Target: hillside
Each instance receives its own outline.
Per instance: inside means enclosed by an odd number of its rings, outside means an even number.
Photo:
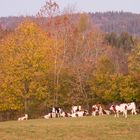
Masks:
[[[94,23],[98,26],[99,26],[102,31],[107,32],[117,32],[115,33],[127,32],[134,35],[140,35],[140,14],[136,14],[120,12],[108,12],[104,13],[92,13],[90,14]]]
[[[117,32],[115,33],[127,32],[133,35],[140,35],[140,14],[136,14],[123,12],[108,12],[102,13],[96,12],[98,13],[89,13],[94,24],[95,24],[104,32]],[[0,24],[1,28],[6,29],[11,29],[15,28],[17,24],[21,22],[25,17],[21,17],[23,16],[19,17],[1,17],[0,20]],[[30,18],[35,19],[34,17],[30,17]]]

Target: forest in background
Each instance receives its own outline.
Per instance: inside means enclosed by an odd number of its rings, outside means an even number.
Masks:
[[[87,109],[89,109],[92,104],[101,103],[108,106],[111,103],[130,102],[134,101],[139,104],[140,100],[140,43],[139,36],[135,36],[133,32],[129,33],[120,29],[122,24],[108,27],[107,25],[113,22],[109,19],[100,25],[101,29],[96,24],[93,24],[94,17],[98,24],[97,15],[99,20],[103,18],[103,14],[97,13],[91,17],[91,15],[85,13],[81,14],[64,13],[59,16],[55,16],[59,7],[55,4],[48,8],[49,4],[47,2],[41,9],[35,18],[25,17],[27,18],[17,17],[2,18],[5,19],[12,19],[1,25],[0,34],[0,112],[1,116],[0,120],[7,119],[12,119],[24,113],[28,113],[31,118],[35,118],[46,113],[53,106],[59,106],[68,111],[72,105],[81,105]],[[115,16],[122,17],[120,16],[126,13],[115,13],[109,12],[104,15],[112,15],[111,19]],[[138,31],[138,26],[134,26],[132,28]],[[113,29],[114,32],[105,30]],[[22,18],[22,21],[14,20]],[[128,23],[124,19],[122,21]],[[6,28],[11,26],[13,28]]]
[[[115,32],[119,34],[123,32],[128,32],[130,34],[138,36],[140,35],[140,14],[131,13],[121,11],[123,12],[106,12],[102,13],[98,12],[94,13],[87,13],[87,15],[91,18],[91,22],[97,26],[97,27],[101,29],[101,31],[108,33],[113,32]],[[22,16],[18,17],[14,17],[10,16],[12,17],[0,17],[0,29],[6,30],[11,30],[15,29],[18,24],[23,21],[26,17]],[[37,20],[35,16],[31,16],[27,18],[30,18],[32,20]],[[78,17],[76,16],[81,14],[80,13],[78,14],[73,14],[73,17]]]

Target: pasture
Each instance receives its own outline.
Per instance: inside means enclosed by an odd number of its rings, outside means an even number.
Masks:
[[[0,140],[113,140],[140,140],[140,115],[132,116],[130,114],[126,120],[124,117],[120,116],[120,118],[116,118],[112,115],[109,116],[103,116],[76,118],[54,118],[46,120],[47,119],[38,119],[23,121],[14,121],[0,122]]]

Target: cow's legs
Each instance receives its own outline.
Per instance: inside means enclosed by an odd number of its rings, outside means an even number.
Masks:
[[[138,113],[136,111],[132,109],[131,113],[133,114],[131,115],[136,115]]]
[[[127,118],[127,110],[126,110],[122,113],[124,113],[125,118]]]
[[[92,116],[96,116],[96,111],[93,111],[92,114]]]
[[[116,115],[119,119],[119,112],[117,112]]]

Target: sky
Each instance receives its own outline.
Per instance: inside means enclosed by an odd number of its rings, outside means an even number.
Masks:
[[[136,13],[140,13],[140,0],[55,0],[59,5],[60,8],[63,9],[66,7],[74,7],[74,8],[76,12],[80,11],[81,12],[96,12],[115,11],[123,11]],[[0,0],[0,17],[11,16],[20,16],[25,15],[23,16],[32,15],[36,15],[36,14],[39,10],[45,3],[46,0]]]

